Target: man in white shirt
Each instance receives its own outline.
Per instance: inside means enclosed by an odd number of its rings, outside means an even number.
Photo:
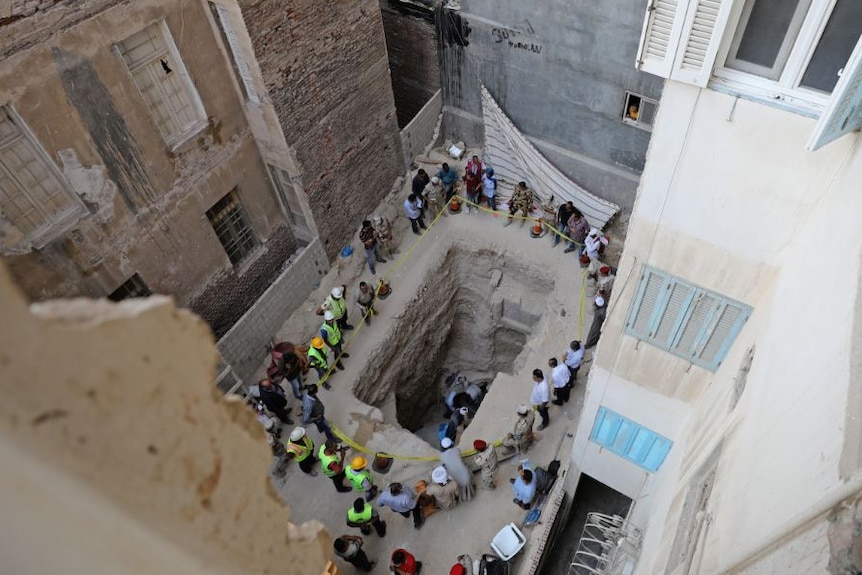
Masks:
[[[570,373],[570,387],[574,386],[580,366],[581,366],[584,354],[584,350],[579,341],[575,340],[570,343],[570,345],[564,357],[564,362]]]
[[[571,377],[568,367],[564,364],[560,365],[556,358],[549,358],[549,366],[551,370],[551,376],[553,391],[555,400],[551,402],[555,405],[560,406],[569,401],[570,392],[569,381]]]
[[[422,214],[422,201],[415,194],[410,194],[403,204],[404,211],[406,216],[410,221],[413,233],[421,236],[420,228],[424,230],[427,229],[424,222]]]
[[[533,369],[533,387],[530,398],[531,403],[538,412],[542,420],[540,426],[536,429],[540,431],[549,426],[549,419],[548,406],[550,399],[550,392],[548,383],[545,379],[542,370],[538,369]]]

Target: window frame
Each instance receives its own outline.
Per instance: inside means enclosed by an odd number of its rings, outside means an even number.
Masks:
[[[653,118],[657,112],[659,102],[632,91],[626,90],[624,96],[624,102],[622,111],[621,122],[648,132],[652,131],[654,123],[647,123],[641,121],[642,110],[639,106],[638,120],[634,120],[628,117],[627,111],[629,107],[630,98],[633,96],[639,99],[642,106],[644,102],[652,105],[654,109]]]
[[[589,436],[589,441],[639,467],[653,473],[659,470],[673,447],[673,441],[635,422],[604,406],[599,406]],[[606,436],[609,431],[611,436]]]
[[[43,247],[74,225],[88,211],[78,195],[74,192],[62,172],[30,129],[27,124],[11,104],[0,105],[0,114],[5,114],[9,121],[17,128],[20,135],[1,144],[4,149],[20,140],[24,141],[36,159],[45,169],[63,193],[69,204],[66,209],[54,216],[46,215],[44,223],[38,228],[32,232],[23,234],[24,240],[38,249]],[[17,180],[13,178],[30,202],[42,214],[38,206],[39,202],[33,201],[30,195]],[[20,231],[19,224],[2,215],[4,219]],[[15,246],[2,246],[4,250]]]
[[[150,297],[153,293],[149,286],[137,272],[136,272],[109,294],[105,297],[111,301],[116,302],[123,301],[127,299]],[[122,289],[124,293],[118,294]]]
[[[710,371],[716,371],[725,358],[730,348],[753,311],[750,306],[653,267],[644,265],[641,273],[641,277],[627,316],[624,333]],[[648,286],[655,277],[660,280],[651,309],[645,310],[649,317],[641,315],[641,309],[645,302]],[[713,346],[713,338],[723,326],[727,333],[717,346]],[[724,321],[726,313],[736,313],[728,325]],[[681,301],[673,299],[678,287],[683,293]],[[672,304],[676,306],[675,316],[666,315]],[[712,358],[702,356],[710,349],[715,349]],[[687,347],[682,347],[685,340],[690,340]],[[660,333],[663,327],[671,326]]]
[[[234,187],[226,194],[220,197],[204,214],[212,230],[225,253],[232,267],[237,268],[241,268],[254,259],[254,255],[262,244],[259,236],[239,196],[239,191],[238,187]],[[215,226],[223,221],[214,222],[214,216],[217,214],[212,214],[213,210],[227,198],[231,198],[239,215],[239,219],[242,225],[249,230],[254,244],[246,250],[236,261],[233,260],[227,246]]]
[[[135,88],[153,120],[153,124],[167,145],[173,151],[178,149],[204,129],[208,123],[208,116],[195,84],[190,75],[178,50],[166,21],[163,19],[142,28],[137,32],[114,44],[114,49],[124,66]],[[150,28],[156,28],[166,48],[168,55],[172,58],[175,72],[179,74],[197,120],[175,134],[166,134],[156,119],[157,117],[135,78],[135,71],[148,64],[138,64],[133,67],[126,58],[122,44],[137,34],[142,33]]]

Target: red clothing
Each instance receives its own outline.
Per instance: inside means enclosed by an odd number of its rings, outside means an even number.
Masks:
[[[414,556],[404,549],[400,549],[393,550],[391,564],[396,575],[415,575],[417,572],[417,563]],[[404,555],[404,559],[401,564],[396,564],[394,558],[396,553],[401,553]]]

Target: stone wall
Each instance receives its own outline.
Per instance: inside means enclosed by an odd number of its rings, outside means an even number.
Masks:
[[[396,178],[403,173],[402,158],[380,9],[376,0],[345,2],[338,0],[241,0],[240,4],[260,68],[288,144],[293,148],[302,171],[305,190],[326,252],[331,259],[348,243],[362,221],[387,194]]]
[[[266,359],[266,346],[282,324],[295,310],[299,308],[329,269],[329,262],[319,240],[316,240],[296,254],[289,264],[249,309],[218,342],[218,348],[227,363],[231,365],[237,375],[248,383],[254,383],[251,379]]]
[[[404,159],[404,165],[409,168],[416,156],[422,153],[433,145],[438,137],[442,118],[442,94],[439,89],[425,105],[401,131],[401,142]]]

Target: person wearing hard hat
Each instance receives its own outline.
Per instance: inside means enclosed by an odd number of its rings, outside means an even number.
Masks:
[[[528,449],[532,446],[534,440],[533,427],[535,419],[535,414],[528,406],[521,404],[515,409],[518,419],[514,426],[513,432],[508,434],[503,441],[504,446],[515,449],[521,454],[526,453]]]
[[[325,342],[321,337],[317,336],[312,338],[308,351],[308,355],[309,365],[316,370],[319,379],[323,379],[329,368],[327,353],[325,349]],[[326,389],[331,389],[331,385],[325,380],[322,385]]]
[[[343,464],[346,451],[346,448],[341,446],[336,442],[328,439],[320,448],[318,452],[318,458],[321,463],[321,468],[324,475],[332,480],[333,484],[338,492],[347,492],[352,491],[351,487],[344,484],[345,477],[346,477]]]
[[[350,466],[346,471],[346,475],[354,490],[360,492],[365,491],[365,496],[367,501],[371,501],[377,496],[378,488],[373,482],[373,478],[370,472],[367,468],[367,462],[365,458],[361,456],[357,456],[352,459]]]
[[[340,370],[344,369],[341,359],[342,357],[346,358],[350,355],[342,350],[342,340],[343,340],[341,328],[338,324],[335,316],[331,310],[324,311],[324,322],[320,328],[320,335],[328,347],[332,350],[336,367]]]
[[[386,533],[386,523],[380,519],[379,515],[373,505],[360,497],[355,500],[352,506],[348,509],[346,521],[348,526],[353,527],[358,527],[364,535],[369,535],[373,526],[378,536],[384,537]]]
[[[445,467],[441,465],[433,470],[431,475],[432,483],[428,485],[425,493],[433,498],[437,508],[445,510],[451,510],[457,505],[460,491],[460,487],[457,482],[451,479]]]
[[[495,479],[495,475],[498,469],[498,457],[494,446],[489,444],[483,440],[478,439],[473,442],[473,447],[478,452],[474,460],[481,470],[482,485],[484,489],[496,489]]]
[[[348,313],[346,300],[344,298],[344,293],[347,286],[341,286],[333,287],[318,311],[318,316],[328,310],[332,312],[338,325],[341,330],[351,330],[355,328],[348,323]]]
[[[296,427],[291,433],[286,446],[288,458],[296,461],[302,471],[311,476],[316,476],[317,472],[313,470],[313,465],[317,460],[314,455],[314,442],[307,436],[306,431],[303,427]]]

